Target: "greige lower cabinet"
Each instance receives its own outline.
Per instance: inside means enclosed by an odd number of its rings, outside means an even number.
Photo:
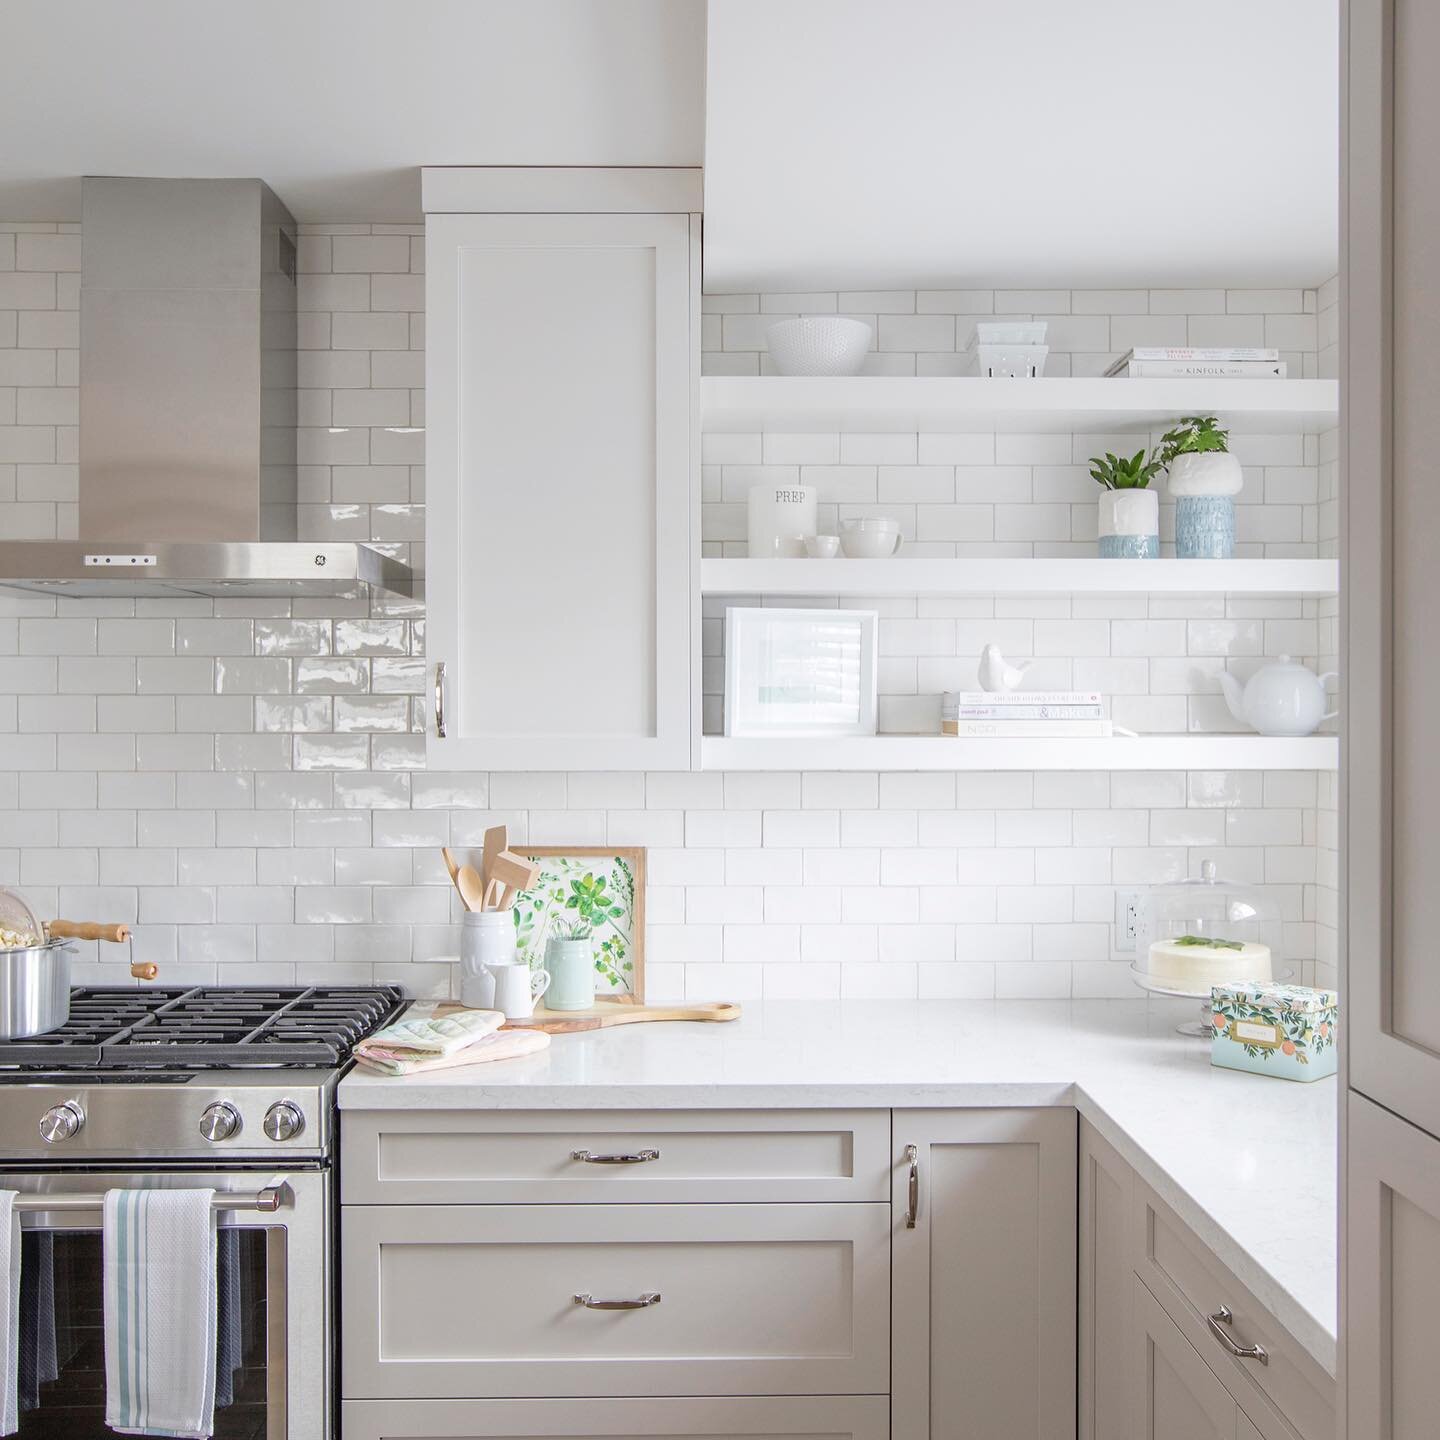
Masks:
[[[1074,1440],[1075,1111],[1066,1108],[956,1111],[428,1112],[341,1112],[342,1383],[344,1440],[497,1440],[501,1437],[708,1437],[717,1440]]]
[[[1075,1433],[1076,1114],[1068,1109],[893,1111],[895,1168],[892,1204],[892,1440],[1071,1440]]]
[[[1232,1440],[1335,1440],[1335,1382],[1095,1130],[1081,1120],[1079,1154],[1079,1434],[1082,1440]],[[1235,1355],[1223,1336],[1240,1349],[1260,1345],[1267,1359]]]

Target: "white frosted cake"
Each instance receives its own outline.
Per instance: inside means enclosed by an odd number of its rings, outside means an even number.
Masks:
[[[1272,979],[1271,948],[1263,943],[1216,940],[1209,937],[1187,935],[1151,943],[1148,954],[1148,972],[1151,977],[1186,992],[1207,993],[1213,985],[1239,981],[1267,982]]]

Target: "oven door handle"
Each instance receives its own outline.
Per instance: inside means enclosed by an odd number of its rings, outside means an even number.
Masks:
[[[216,1192],[211,1201],[212,1212],[240,1211],[272,1213],[291,1205],[292,1197],[289,1187],[283,1183],[251,1192]],[[93,1211],[103,1210],[104,1194],[66,1193],[22,1193],[13,1200],[13,1209],[18,1213]]]

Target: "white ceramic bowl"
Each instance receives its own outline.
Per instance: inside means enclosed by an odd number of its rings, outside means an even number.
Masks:
[[[841,544],[847,558],[871,559],[888,558],[898,553],[902,543],[899,522],[883,516],[844,520],[841,525]]]
[[[841,542],[839,537],[834,535],[809,535],[804,538],[805,553],[811,558],[828,559],[834,558],[839,554]]]
[[[771,325],[766,332],[767,346],[780,373],[787,376],[848,376],[858,373],[870,344],[871,327],[864,322],[843,317],[823,316],[784,320]]]

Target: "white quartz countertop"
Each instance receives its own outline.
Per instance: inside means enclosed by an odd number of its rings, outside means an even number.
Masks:
[[[1302,1084],[1211,1067],[1209,1044],[1175,1034],[1175,1023],[1196,1013],[1187,1001],[865,1001],[751,1003],[734,1023],[640,1024],[563,1036],[537,1056],[396,1079],[353,1070],[338,1087],[341,1109],[557,1109],[915,1107],[1074,1105],[1332,1375],[1336,1361],[1337,1197],[1336,1080]]]

